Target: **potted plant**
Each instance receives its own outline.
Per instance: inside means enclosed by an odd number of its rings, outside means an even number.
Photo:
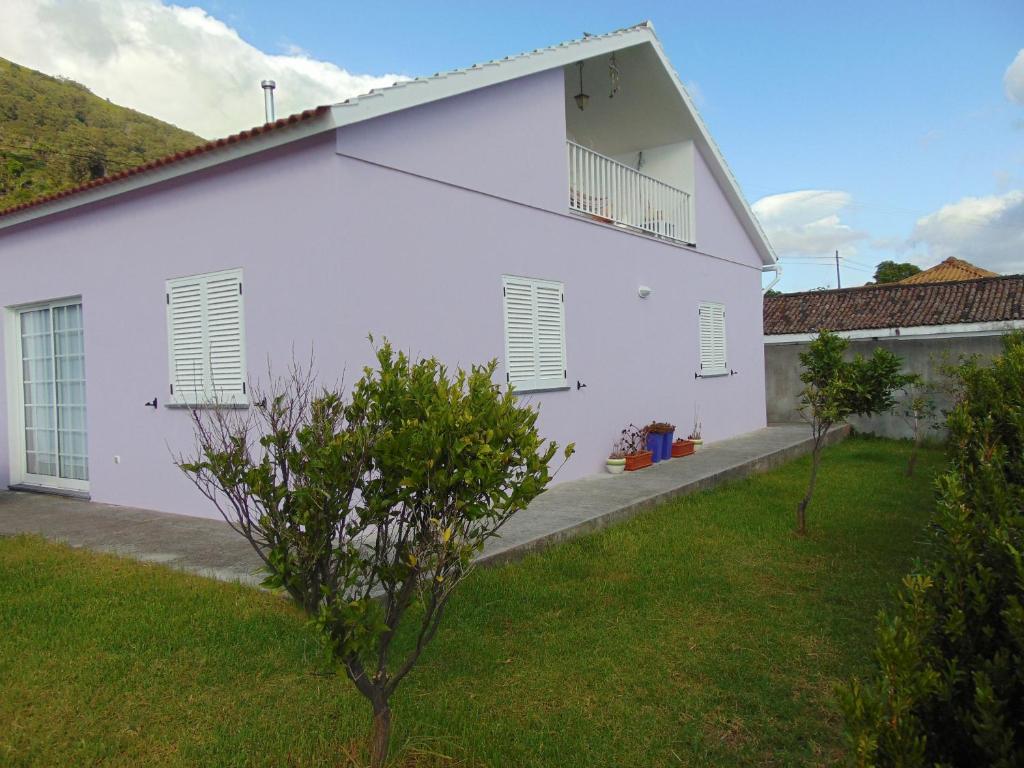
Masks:
[[[698,408],[695,405],[694,416],[694,424],[693,429],[687,439],[694,444],[694,450],[698,450],[703,446],[702,431],[702,425],[699,416]]]
[[[611,474],[620,474],[626,469],[626,453],[616,450],[611,452],[611,453],[606,461],[606,469]]]
[[[656,423],[652,422],[651,424],[644,428],[646,439],[646,448],[651,451],[653,463],[657,463],[664,459],[662,445],[663,440],[661,433],[655,430]]]
[[[614,452],[623,454],[625,471],[634,471],[652,465],[653,452],[647,449],[647,433],[645,428],[639,428],[632,424],[622,431]]]
[[[665,422],[653,422],[646,427],[648,435],[648,440],[647,445],[654,453],[654,462],[667,459],[671,457],[671,447],[675,429],[675,425]]]
[[[674,458],[687,456],[693,454],[695,449],[695,445],[693,441],[681,438],[672,442],[671,455]]]

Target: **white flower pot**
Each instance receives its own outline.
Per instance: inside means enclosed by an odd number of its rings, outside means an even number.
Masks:
[[[619,474],[624,472],[626,462],[625,458],[617,459],[608,458],[606,462],[606,469],[611,474]]]

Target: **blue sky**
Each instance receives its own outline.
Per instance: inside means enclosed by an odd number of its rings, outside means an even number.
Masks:
[[[879,259],[912,260],[925,266],[954,254],[999,271],[1024,271],[1024,79],[1018,103],[1011,96],[1006,72],[1024,46],[1024,2],[1017,0],[975,2],[741,3],[737,2],[427,3],[276,2],[245,0],[202,0],[196,4],[261,52],[331,62],[349,73],[422,75],[551,44],[589,32],[601,32],[651,19],[672,61],[693,92],[700,110],[751,202],[770,197],[756,207],[783,257],[785,291],[835,285],[835,270],[823,262],[833,245],[844,255],[843,285],[864,283]],[[54,23],[67,24],[72,59],[77,35],[105,0],[78,0],[84,9],[77,20],[65,13]],[[96,60],[71,74],[99,92],[120,92],[113,79],[102,80]],[[18,60],[18,50],[7,54],[0,35],[0,54]]]

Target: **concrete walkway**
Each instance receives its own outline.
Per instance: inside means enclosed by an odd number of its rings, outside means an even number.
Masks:
[[[607,526],[666,500],[770,469],[810,451],[809,429],[803,424],[775,426],[712,444],[692,456],[665,462],[640,471],[614,476],[606,474],[560,484],[538,497],[530,507],[516,515],[486,547],[480,561],[489,564],[504,563],[559,541]],[[0,535],[33,533],[77,547],[123,555],[150,562],[156,562],[217,579],[258,585],[260,578],[254,574],[262,563],[249,544],[220,520],[204,519],[38,494],[0,491]],[[830,433],[830,442],[840,440],[850,431],[845,427]]]

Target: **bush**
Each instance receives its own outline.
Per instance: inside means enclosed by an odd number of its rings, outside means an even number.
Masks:
[[[252,388],[254,407],[244,414],[217,408],[193,411],[197,447],[191,456],[180,458],[179,465],[236,531],[247,539],[265,563],[266,586],[286,591],[313,619],[338,670],[347,676],[372,707],[371,765],[380,768],[387,758],[391,726],[390,698],[436,633],[450,596],[471,569],[474,558],[512,515],[526,507],[547,486],[558,445],[542,440],[536,429],[537,412],[494,383],[495,362],[452,372],[434,358],[411,359],[385,342],[376,354],[376,368],[368,368],[348,395],[338,388],[319,388],[311,370],[293,366],[288,376]],[[403,626],[412,640],[411,648],[395,641]]]
[[[857,766],[953,765],[1024,766],[1024,494],[1024,336],[1017,334],[1004,339],[1004,352],[987,368],[972,360],[957,367],[958,397],[948,417],[950,468],[937,482],[939,501],[929,532],[928,558],[904,579],[896,611],[880,617],[876,655],[880,668],[877,677],[866,684],[854,682],[842,698]]]

